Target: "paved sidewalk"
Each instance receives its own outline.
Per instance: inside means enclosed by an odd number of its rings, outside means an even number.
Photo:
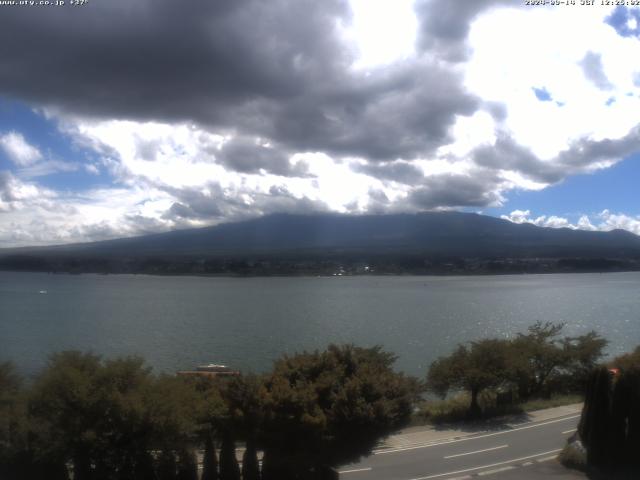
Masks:
[[[509,415],[488,420],[471,423],[463,423],[440,426],[427,426],[409,427],[387,438],[377,447],[375,451],[401,449],[453,440],[487,431],[507,429],[513,428],[526,423],[550,421],[554,419],[581,414],[582,403],[529,412],[523,414]]]

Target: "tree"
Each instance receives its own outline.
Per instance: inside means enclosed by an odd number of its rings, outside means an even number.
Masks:
[[[190,449],[184,449],[181,450],[177,467],[177,480],[198,480],[197,464],[197,460],[194,452]]]
[[[260,476],[259,467],[255,442],[252,440],[247,442],[245,451],[243,455],[242,468],[242,480],[259,480]]]
[[[236,456],[235,442],[230,432],[228,432],[223,435],[220,457],[220,480],[240,480],[241,476],[239,467]]]
[[[19,396],[21,392],[21,379],[16,373],[13,364],[6,362],[0,364],[0,464],[9,453],[15,445],[18,425],[15,423],[18,416],[19,400]]]
[[[256,445],[261,434],[265,415],[265,390],[262,378],[254,375],[243,375],[231,379],[225,383],[222,394],[228,407],[228,420],[225,428],[246,441],[246,447],[243,455],[242,476],[243,480],[258,480],[260,476]]]
[[[633,352],[624,354],[619,356],[615,358],[611,361],[609,363],[612,368],[618,368],[624,371],[629,370],[636,368],[640,368],[640,346],[637,346]]]
[[[0,478],[11,480],[23,478],[43,478],[37,474],[31,466],[35,461],[33,453],[29,448],[28,436],[29,436],[27,409],[27,404],[21,378],[17,373],[13,364],[9,362],[0,363]]]
[[[417,380],[393,371],[394,356],[378,347],[361,348],[350,345],[339,346],[331,345],[324,351],[306,352],[292,356],[285,356],[275,363],[273,371],[265,380],[265,419],[260,440],[265,452],[263,463],[263,478],[309,478],[312,471],[353,461],[369,453],[379,440],[407,422],[420,389]]]
[[[98,459],[100,438],[97,434],[96,426],[103,422],[104,405],[101,401],[97,379],[101,361],[98,356],[71,351],[55,354],[50,358],[47,368],[38,378],[33,388],[30,402],[32,415],[37,426],[36,434],[40,445],[46,456],[73,460],[74,478],[80,480],[90,479],[92,459]]]
[[[211,433],[205,435],[202,480],[218,480],[218,464],[216,454],[215,447]]]
[[[566,361],[564,365],[564,384],[574,391],[584,391],[586,387],[590,372],[597,366],[599,361],[604,356],[604,350],[609,342],[594,331],[587,332],[587,334],[575,337],[567,337],[562,340],[561,344],[566,357]]]
[[[158,459],[158,476],[159,480],[177,480],[177,464],[174,452],[170,449],[162,450]]]
[[[510,344],[507,340],[493,339],[486,339],[474,342],[470,342],[469,346],[460,344],[452,354],[446,357],[441,357],[430,366],[427,376],[427,388],[433,392],[443,397],[452,389],[465,390],[471,394],[471,399],[469,407],[469,417],[475,418],[481,415],[481,409],[478,402],[478,396],[485,389],[498,387],[507,382],[510,375],[509,357],[510,353]]]
[[[515,353],[513,367],[513,375],[518,387],[518,391],[520,399],[526,399],[541,392],[552,375],[568,364],[569,360],[569,352],[562,346],[562,342],[557,338],[565,324],[555,324],[551,322],[542,323],[540,321],[529,327],[527,334],[519,334],[513,343]]]
[[[137,475],[149,475],[152,469],[151,451],[164,450],[166,460],[173,451],[186,451],[194,440],[197,424],[196,414],[198,397],[194,386],[189,381],[174,377],[153,377],[141,358],[129,357],[106,361],[95,355],[76,352],[63,352],[52,356],[46,369],[37,379],[32,390],[30,399],[35,441],[44,457],[73,462],[75,480],[133,478]]]

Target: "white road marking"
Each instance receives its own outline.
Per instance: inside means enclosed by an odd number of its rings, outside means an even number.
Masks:
[[[498,466],[530,459],[533,458],[560,452],[562,449],[557,449],[551,451],[543,452],[536,454],[518,458],[483,466],[474,467],[456,471],[437,474],[421,477],[417,477],[410,480],[425,480],[464,473],[476,470],[481,470]]]
[[[431,447],[472,440],[506,434],[526,429],[535,428],[546,425],[574,419],[579,417],[582,415],[573,415],[573,416],[556,419],[549,421],[529,425],[502,431],[491,433],[474,436],[470,436],[462,438],[449,440],[437,443],[433,443],[408,447],[404,447],[395,449],[383,450],[372,453],[376,455],[386,454]]]
[[[364,468],[348,470],[339,471],[338,473],[341,474],[354,473],[359,472],[370,471],[373,469],[370,467],[366,467],[368,468]]]
[[[501,472],[515,469],[517,467],[511,466],[507,466],[503,467],[490,470],[479,472],[478,472],[477,476],[482,476],[489,475]]]
[[[457,454],[446,456],[443,458],[447,459],[470,455],[500,449],[509,447],[506,444],[504,445],[498,446],[490,448],[465,453]]]
[[[548,461],[555,460],[557,457],[557,455],[552,455],[547,457],[536,459],[536,462],[540,463]]]
[[[573,433],[574,432],[578,430],[575,428],[573,429],[572,429],[561,432],[563,434]]]

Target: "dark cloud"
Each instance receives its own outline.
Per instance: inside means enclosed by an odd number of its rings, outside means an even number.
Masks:
[[[602,63],[601,55],[593,52],[589,51],[579,63],[586,78],[590,81],[598,88],[602,90],[611,90],[613,86],[604,72],[604,69]]]
[[[563,178],[564,172],[556,165],[550,162],[543,162],[528,149],[516,143],[511,137],[504,135],[498,137],[494,145],[486,145],[476,148],[472,153],[472,158],[476,165],[496,171],[502,170],[515,171],[526,177],[538,182],[549,183],[554,183]]]
[[[484,207],[499,202],[500,198],[497,192],[500,179],[492,172],[481,170],[468,175],[460,174],[440,174],[427,177],[423,186],[411,192],[407,200],[408,204],[417,209],[432,209],[442,207],[458,207],[467,206]]]
[[[619,161],[635,153],[640,152],[640,126],[636,126],[626,135],[618,139],[610,139],[594,140],[587,138],[581,139],[572,143],[568,149],[560,153],[557,158],[557,162],[565,171],[565,175],[569,175],[575,173],[581,173],[585,169],[598,163],[610,161]]]
[[[542,183],[551,184],[556,183],[571,175],[587,172],[605,162],[616,162],[630,155],[640,151],[640,127],[635,127],[626,135],[618,139],[608,139],[596,140],[585,138],[575,141],[565,150],[552,159],[544,161],[540,159],[528,149],[518,144],[510,136],[499,136],[494,145],[488,145],[476,148],[472,153],[472,158],[477,165],[496,171],[503,170],[515,171],[532,180]]]
[[[349,16],[347,6],[339,0],[316,2],[311,0],[263,2],[259,0],[190,0],[186,2],[167,0],[112,0],[108,2],[95,2],[87,9],[6,9],[0,21],[0,56],[2,60],[0,74],[4,92],[46,104],[58,105],[79,113],[115,116],[190,119],[194,114],[214,120],[223,114],[213,108],[245,101],[253,97],[282,98],[303,93],[310,80],[339,68],[348,55],[332,34],[336,18]],[[16,39],[21,39],[19,48],[14,47]],[[44,77],[48,81],[45,89],[42,84]]]
[[[325,203],[303,197],[299,198],[292,194],[284,185],[271,187],[268,192],[261,192],[253,190],[240,188],[232,190],[222,188],[217,182],[210,182],[204,187],[187,187],[183,188],[163,187],[164,191],[171,194],[176,200],[164,214],[162,219],[171,221],[176,224],[185,225],[192,221],[203,221],[208,223],[220,221],[240,220],[278,212],[291,213],[325,212],[329,210]]]
[[[410,185],[420,184],[424,177],[423,171],[411,163],[405,162],[388,162],[384,163],[355,163],[351,165],[351,170],[384,180],[389,180]]]
[[[521,3],[510,0],[470,0],[462,1],[440,0],[417,0],[415,4],[415,10],[420,23],[418,42],[418,48],[422,51],[430,51],[442,59],[452,62],[460,62],[466,60],[470,53],[470,48],[467,43],[467,38],[472,21],[482,13],[496,7],[503,6],[517,7]]]
[[[382,190],[378,189],[371,188],[368,192],[368,202],[366,208],[367,213],[374,214],[379,214],[390,213],[393,208],[393,204],[387,196]]]
[[[236,137],[224,143],[220,150],[215,153],[216,159],[227,168],[234,171],[246,173],[255,173],[263,170],[277,175],[290,176],[304,176],[308,175],[308,168],[307,164],[301,161],[291,165],[289,158],[289,154],[283,149],[272,146],[265,146],[257,143],[255,139],[240,137]]]
[[[367,74],[349,69],[354,55],[339,35],[335,24],[349,22],[350,12],[346,0],[270,0],[191,0],[183,3],[172,0],[111,0],[80,9],[8,9],[0,19],[0,80],[4,94],[66,113],[96,117],[167,121],[193,121],[216,133],[265,138],[283,151],[268,158],[259,154],[253,164],[251,158],[231,154],[224,162],[252,172],[262,157],[265,169],[288,174],[281,157],[291,151],[322,151],[334,156],[355,156],[384,161],[422,157],[449,140],[448,130],[458,115],[471,115],[478,107],[478,100],[464,89],[461,75],[435,61],[421,60],[400,63]],[[140,158],[153,158],[154,146],[140,142]],[[19,48],[14,47],[16,38],[21,39]]]

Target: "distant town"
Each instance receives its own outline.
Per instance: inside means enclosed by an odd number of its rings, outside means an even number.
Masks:
[[[464,258],[456,257],[434,258],[417,255],[384,255],[362,258],[345,255],[330,254],[326,256],[289,258],[267,257],[219,257],[209,258],[197,257],[99,258],[64,256],[54,257],[23,255],[12,255],[0,259],[0,270],[79,274],[84,273],[111,274],[193,275],[232,276],[344,276],[367,275],[469,275],[605,272],[640,271],[640,260],[620,258]]]

